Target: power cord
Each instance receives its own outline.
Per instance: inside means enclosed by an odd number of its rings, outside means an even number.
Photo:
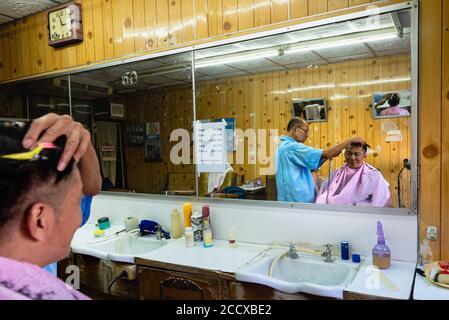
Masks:
[[[109,286],[108,291],[109,297],[112,298],[111,291],[112,288],[116,281],[123,277],[126,277],[127,275],[126,271],[122,271],[111,283]]]

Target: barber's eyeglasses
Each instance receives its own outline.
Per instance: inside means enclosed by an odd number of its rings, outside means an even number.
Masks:
[[[28,161],[47,160],[48,158],[44,155],[41,154],[43,150],[50,149],[59,149],[59,147],[52,143],[40,143],[37,147],[32,150],[26,152],[18,153],[11,154],[1,155],[0,158],[5,159],[24,161]]]
[[[304,133],[308,133],[309,131],[309,129],[307,129],[307,130],[301,127],[295,127],[304,131]]]

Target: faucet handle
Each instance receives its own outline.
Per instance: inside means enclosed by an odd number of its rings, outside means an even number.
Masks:
[[[334,246],[333,245],[328,243],[323,246],[328,250],[332,250],[330,249]]]

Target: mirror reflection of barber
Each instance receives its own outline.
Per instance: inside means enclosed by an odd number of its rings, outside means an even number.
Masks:
[[[286,135],[280,137],[280,144],[276,154],[276,181],[278,201],[315,203],[317,192],[314,179],[311,172],[318,170],[325,161],[338,155],[352,143],[363,143],[363,139],[359,137],[350,138],[330,148],[323,150],[307,146],[304,143],[308,137],[309,129],[308,123],[303,118],[295,117],[288,122]]]

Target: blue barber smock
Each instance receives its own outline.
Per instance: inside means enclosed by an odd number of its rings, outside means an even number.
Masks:
[[[277,187],[278,201],[315,203],[316,189],[314,180],[311,171],[319,168],[323,150],[312,148],[296,141],[292,138],[287,136],[280,136],[280,144],[276,156],[276,183]]]

